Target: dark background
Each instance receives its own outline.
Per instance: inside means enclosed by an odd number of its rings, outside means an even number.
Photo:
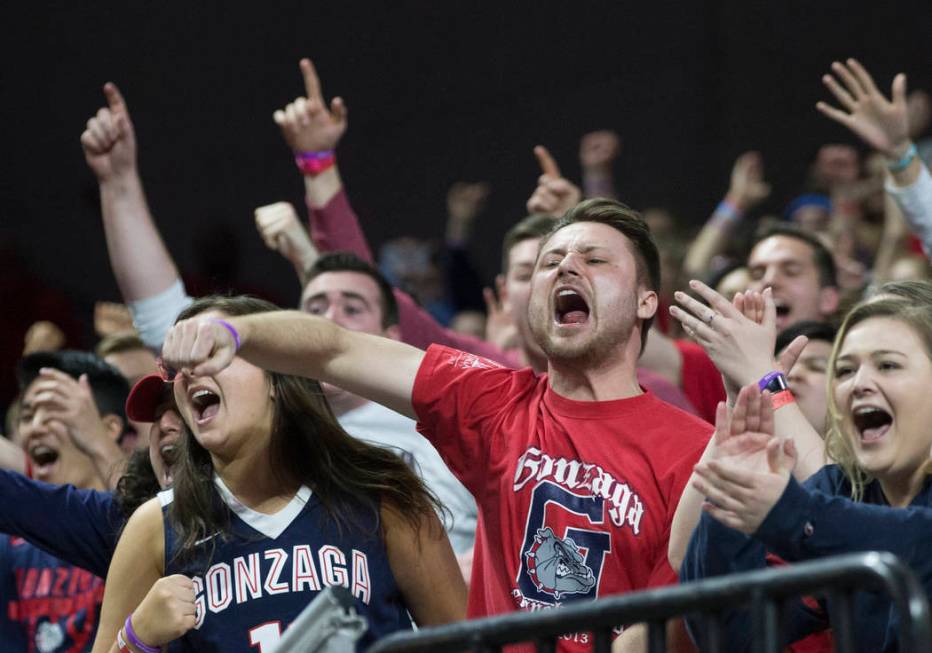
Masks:
[[[301,206],[301,180],[271,118],[273,111],[304,92],[296,61],[305,54],[315,60],[327,98],[339,93],[350,108],[350,127],[340,149],[340,164],[350,195],[374,245],[400,233],[439,238],[443,230],[446,188],[456,180],[489,180],[494,190],[479,225],[474,254],[487,278],[496,272],[502,233],[520,216],[539,172],[530,149],[539,142],[549,146],[570,178],[578,179],[578,138],[589,129],[614,128],[624,139],[615,179],[623,200],[637,208],[664,203],[690,224],[703,222],[725,189],[732,159],[746,149],[760,149],[775,190],[768,209],[777,210],[800,189],[807,162],[822,142],[853,142],[846,132],[815,112],[814,103],[828,97],[819,80],[833,59],[856,55],[887,90],[894,72],[907,72],[910,87],[932,89],[932,1],[892,2],[578,2],[574,3],[334,2],[75,2],[7,2],[2,10],[4,156],[0,165],[0,236],[7,348],[18,349],[26,324],[49,315],[23,292],[37,284],[64,292],[75,309],[78,321],[67,326],[73,346],[91,346],[90,315],[95,299],[119,300],[105,251],[95,181],[85,165],[78,139],[87,119],[103,104],[102,83],[115,80],[127,98],[136,127],[142,173],[152,208],[169,248],[183,271],[195,271],[202,255],[235,252],[238,285],[263,289],[283,302],[295,302],[299,290],[289,264],[265,248],[254,229],[252,209],[283,198]]]

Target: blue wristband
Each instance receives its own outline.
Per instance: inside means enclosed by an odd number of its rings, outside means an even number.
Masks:
[[[900,172],[907,168],[918,155],[917,147],[915,143],[911,143],[903,156],[897,161],[887,164],[887,169],[892,173]]]

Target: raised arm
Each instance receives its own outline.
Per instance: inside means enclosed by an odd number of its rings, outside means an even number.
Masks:
[[[842,108],[836,108],[824,102],[817,103],[817,109],[826,116],[848,128],[870,146],[885,156],[889,175],[886,189],[897,201],[912,230],[922,241],[926,252],[932,251],[932,178],[918,155],[915,143],[911,141],[906,92],[906,75],[901,73],[894,77],[889,101],[878,89],[868,71],[856,59],[848,59],[845,63],[837,62],[832,63],[832,74],[825,74],[822,79]]]
[[[293,265],[302,288],[305,284],[307,271],[319,257],[319,252],[310,239],[306,230],[301,224],[294,207],[289,202],[279,202],[257,208],[254,213],[256,225],[261,237],[268,248],[276,251]]]
[[[104,227],[111,264],[120,290],[126,302],[150,297],[166,290],[179,279],[178,273],[155,225],[145,197],[137,165],[137,153],[134,129],[126,103],[115,84],[109,82],[103,87],[108,106],[100,109],[89,121],[81,139],[87,163],[96,176],[100,189]]]
[[[527,203],[528,213],[542,213],[560,217],[577,204],[582,198],[581,190],[562,175],[556,161],[547,149],[542,144],[534,147],[534,154],[541,168],[542,173],[538,179],[538,183]]]
[[[310,217],[310,235],[315,246],[321,251],[343,250],[352,252],[370,263],[375,260],[343,187],[335,160],[320,173],[308,169],[303,171]],[[307,96],[298,98],[283,109],[275,112],[274,119],[281,129],[283,137],[293,152],[333,152],[347,129],[347,108],[340,98],[333,98],[329,110],[324,103],[317,73],[309,60],[301,59],[300,66]],[[453,332],[439,324],[408,295],[396,289],[395,295],[399,305],[401,334],[403,341],[421,349],[435,343],[454,347],[506,364],[514,364],[513,358],[493,344]]]
[[[691,278],[704,278],[708,276],[710,265],[713,259],[724,251],[735,229],[751,209],[769,196],[771,187],[763,179],[763,160],[759,152],[745,152],[736,160],[732,169],[729,188],[726,194],[688,249],[684,263],[684,272]]]
[[[585,134],[581,139],[579,157],[582,170],[582,179],[583,193],[586,198],[597,197],[603,197],[617,199],[617,194],[613,179],[613,164],[621,149],[621,140],[615,132],[608,130],[601,130]]]
[[[346,330],[326,319],[296,311],[277,311],[247,316],[227,318],[227,322],[239,336],[239,349],[230,329],[213,318],[198,317],[179,322],[167,334],[163,348],[163,358],[168,365],[182,372],[189,371],[196,376],[217,374],[237,355],[262,368],[281,373],[312,378],[331,384],[384,405],[416,420],[411,398],[414,383],[424,352],[409,345],[385,338]]]
[[[81,138],[87,163],[99,182],[104,230],[112,268],[123,298],[129,306],[141,336],[148,346],[157,347],[165,330],[175,317],[170,310],[178,310],[188,303],[176,266],[163,242],[149,209],[138,170],[134,129],[126,103],[116,86],[108,82],[103,88],[108,104],[89,120]]]

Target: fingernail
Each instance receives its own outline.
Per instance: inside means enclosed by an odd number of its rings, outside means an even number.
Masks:
[[[691,287],[696,288],[698,285],[698,281],[696,280],[690,280],[689,285]]]

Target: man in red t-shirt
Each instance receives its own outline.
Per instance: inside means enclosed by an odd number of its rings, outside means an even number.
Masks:
[[[432,441],[449,466],[476,498],[480,513],[468,615],[474,617],[517,610],[552,608],[568,602],[674,583],[677,576],[666,560],[670,525],[680,495],[711,434],[710,425],[643,392],[636,380],[636,364],[658,304],[659,256],[641,216],[613,200],[596,199],[583,202],[569,212],[542,241],[533,274],[528,318],[533,335],[547,356],[548,374],[537,377],[529,370],[514,371],[475,355],[435,345],[426,352],[398,342],[346,330],[314,316],[285,312],[229,318],[225,325],[202,317],[178,323],[166,337],[162,358],[171,366],[205,376],[221,371],[237,355],[266,369],[318,378],[417,418],[420,431]],[[614,651],[644,651],[645,628],[628,628],[616,639]],[[561,637],[560,651],[591,650],[588,633]]]

